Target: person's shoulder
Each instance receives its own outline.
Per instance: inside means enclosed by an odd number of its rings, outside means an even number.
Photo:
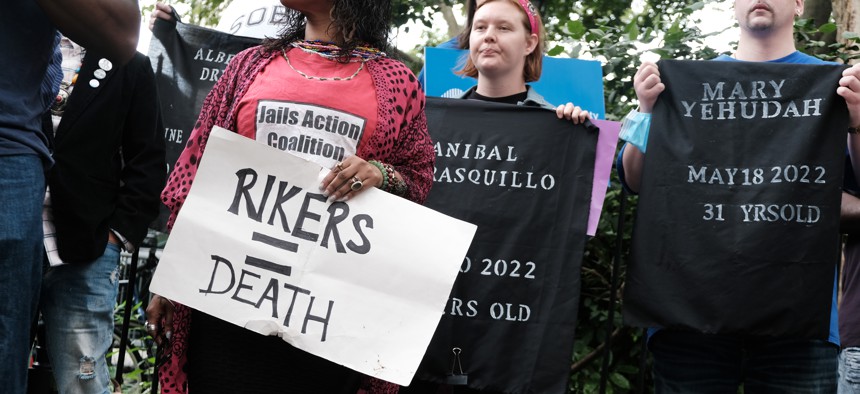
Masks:
[[[530,85],[527,85],[527,96],[525,101],[518,103],[520,105],[545,108],[546,109],[555,109],[555,107],[550,103],[541,95]]]
[[[149,74],[153,74],[152,65],[148,56],[138,51],[135,52],[131,59],[125,64],[119,65],[110,61],[103,55],[93,51],[92,53],[88,53],[84,60],[84,62],[97,64],[97,67],[105,71],[111,71],[131,76],[149,72]]]
[[[799,51],[796,51],[780,59],[775,60],[774,62],[779,63],[809,64],[837,64],[835,63],[826,61]]]
[[[417,87],[418,81],[413,72],[408,67],[406,64],[399,60],[385,56],[377,59],[371,60],[369,62],[379,68],[380,71],[384,71],[384,74],[396,82],[403,83],[409,82],[410,84],[414,83]]]
[[[797,64],[837,64],[835,63],[826,61],[799,51],[796,51],[781,58],[766,61],[765,63],[774,63]],[[723,54],[715,58],[711,59],[711,61],[740,62],[740,61],[731,56]]]
[[[154,75],[154,72],[152,68],[152,63],[150,59],[147,55],[137,51],[127,65],[124,67],[128,70],[133,71],[138,74],[149,75]]]
[[[477,85],[474,85],[466,91],[461,94],[458,98],[461,99],[468,99],[471,95],[475,93],[477,88]]]
[[[262,58],[271,57],[272,51],[267,49],[261,45],[256,45],[245,49],[237,53],[231,61],[240,64],[248,63],[249,62],[253,62],[258,59]]]
[[[459,40],[457,36],[456,36],[438,45],[437,48],[450,49],[459,49]]]
[[[257,53],[263,54],[269,51],[264,46],[260,45],[255,45],[241,51],[236,54],[235,58],[241,57],[243,58],[251,55],[256,52]]]
[[[416,76],[405,64],[398,60],[387,57],[383,57],[368,61],[368,69],[379,87],[379,82],[384,81],[383,86],[387,84],[390,87],[378,93],[392,98],[398,101],[416,103],[411,107],[418,108],[423,108],[425,96]]]
[[[130,60],[126,63],[124,67],[128,69],[134,68],[138,68],[145,64],[147,65],[149,64],[149,60],[148,56],[138,51],[136,51]],[[100,64],[100,67],[104,68],[104,64]]]
[[[387,56],[383,56],[375,59],[370,60],[370,62],[375,62],[381,66],[386,67],[397,69],[408,69],[405,63],[401,61],[391,57]]]
[[[130,64],[136,64],[142,67],[152,68],[151,58],[146,54],[142,53],[138,51],[134,55],[129,63]]]

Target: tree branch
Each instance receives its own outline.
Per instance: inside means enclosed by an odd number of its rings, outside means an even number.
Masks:
[[[578,361],[573,363],[570,368],[572,373],[575,373],[581,370],[601,355],[606,345],[606,342],[603,342],[599,345],[592,351]],[[614,341],[621,333],[623,327],[618,327],[612,332],[611,337]]]
[[[459,25],[454,14],[452,7],[448,6],[443,0],[438,0],[436,4],[439,4],[440,10],[444,19],[446,22],[448,27],[447,32],[447,37],[454,37],[458,35],[462,31],[463,27]]]

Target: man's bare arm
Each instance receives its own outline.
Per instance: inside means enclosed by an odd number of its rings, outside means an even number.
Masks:
[[[140,12],[137,0],[35,0],[50,19],[60,30],[63,34],[82,46],[104,54],[111,60],[121,64],[127,63],[135,53],[139,37],[140,21]]]

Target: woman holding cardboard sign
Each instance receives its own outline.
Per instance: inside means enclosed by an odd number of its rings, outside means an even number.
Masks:
[[[197,124],[162,194],[162,200],[171,210],[170,227],[182,207],[213,126],[222,127],[257,141],[292,153],[331,169],[319,188],[331,200],[344,200],[375,187],[421,204],[432,185],[434,151],[426,129],[423,94],[409,68],[385,55],[391,10],[390,0],[281,0],[282,5],[297,12],[287,14],[287,25],[281,36],[237,54],[204,102]],[[396,391],[396,386],[369,379],[351,370],[296,349],[279,338],[265,337],[156,296],[147,309],[147,328],[166,350],[166,363],[159,369],[164,393],[207,392],[229,392],[354,393],[360,388],[372,392]]]

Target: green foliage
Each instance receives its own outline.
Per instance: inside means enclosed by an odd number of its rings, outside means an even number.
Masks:
[[[698,26],[700,21],[691,19],[691,15],[705,5],[703,1],[681,0],[677,1],[651,1],[645,12],[637,14],[628,8],[623,10],[608,10],[599,17],[593,18],[590,25],[583,19],[570,20],[561,25],[559,44],[549,50],[551,55],[566,53],[571,57],[585,56],[598,59],[603,63],[604,81],[608,119],[619,119],[636,105],[632,82],[632,77],[635,73],[643,53],[652,52],[663,58],[674,59],[708,59],[716,56],[718,52],[704,44],[704,38],[720,32],[702,32]]]
[[[571,371],[570,393],[597,393],[600,384],[602,360],[606,344],[606,327],[609,311],[613,307],[610,303],[611,276],[618,233],[622,235],[622,262],[625,261],[629,252],[635,202],[635,197],[627,198],[625,209],[621,212],[621,192],[617,176],[613,173],[612,187],[608,190],[596,236],[588,242],[583,261],[579,315]],[[632,382],[636,382],[639,370],[639,356],[641,352],[641,331],[622,326],[620,311],[617,306],[613,321],[612,344],[607,392],[631,392]],[[618,215],[623,213],[625,223],[622,229],[618,228]],[[616,291],[616,299],[620,300],[622,286]],[[623,279],[625,267],[622,263],[620,275]]]
[[[179,13],[179,17],[182,18],[182,22],[189,23],[193,25],[209,26],[213,26],[217,25],[223,11],[232,0],[160,0],[162,3],[169,4],[175,7]],[[144,20],[146,20],[154,7],[154,3],[146,5],[141,8],[145,15]]]
[[[137,303],[133,308],[129,326],[128,341],[126,349],[123,378],[121,393],[152,394],[152,377],[155,372],[155,346],[151,339],[146,332],[142,322],[142,303]],[[110,376],[114,377],[117,366],[112,363],[112,357],[118,357],[120,341],[119,333],[124,314],[125,302],[115,305],[114,314],[114,321],[115,327],[113,344],[111,349],[106,356],[110,370]],[[130,370],[126,365],[132,364]]]
[[[832,20],[824,23],[819,26],[815,25],[813,20],[809,19],[799,19],[795,21],[795,39],[797,48],[804,52],[818,57],[824,60],[838,62],[845,64],[852,60],[860,59],[860,35],[854,32],[845,32],[842,34],[843,42],[827,42],[820,37],[827,37],[827,33],[832,33],[836,31],[838,27]]]
[[[410,21],[415,21],[420,23],[429,29],[433,29],[432,20],[433,14],[439,12],[442,4],[452,6],[460,3],[460,1],[454,0],[392,0],[393,18],[393,24],[400,27]]]
[[[415,63],[415,69],[413,65],[407,64],[416,74],[420,70],[423,65],[424,51],[425,47],[435,47],[449,40],[449,38],[440,32],[432,30],[429,30],[422,32],[422,44],[416,46],[405,53],[411,58],[422,60]]]

